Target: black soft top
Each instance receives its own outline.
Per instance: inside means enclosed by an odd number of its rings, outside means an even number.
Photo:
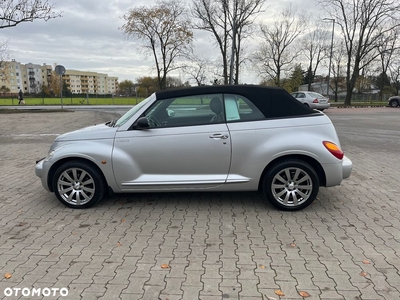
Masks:
[[[203,94],[234,94],[243,96],[250,100],[264,115],[267,118],[286,117],[303,115],[318,114],[315,110],[311,109],[294,98],[283,88],[252,85],[217,85],[213,86],[206,86],[164,90],[156,92],[156,99],[159,100]]]

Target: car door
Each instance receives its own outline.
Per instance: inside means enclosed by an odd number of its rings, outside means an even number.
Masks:
[[[191,189],[198,190],[217,187],[225,183],[230,166],[231,142],[222,107],[222,95],[198,95],[196,96],[172,99],[158,100],[141,116],[149,121],[149,127],[140,129],[133,126],[130,130],[120,131],[116,133],[113,155],[113,165],[115,178],[122,191]],[[218,98],[221,103],[220,115],[218,119],[211,106],[212,98]]]

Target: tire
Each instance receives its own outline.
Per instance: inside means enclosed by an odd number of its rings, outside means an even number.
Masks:
[[[390,103],[390,106],[393,107],[398,107],[399,105],[399,101],[395,99],[396,100],[392,100]]]
[[[90,207],[100,201],[104,196],[106,191],[105,186],[106,186],[102,174],[98,169],[87,163],[79,161],[69,161],[60,166],[55,173],[52,185],[55,194],[60,202],[67,206],[67,207],[81,209]]]
[[[288,159],[274,164],[268,171],[264,177],[263,182],[263,191],[265,196],[273,206],[279,209],[289,211],[294,211],[302,209],[310,205],[315,199],[319,190],[319,179],[315,170],[307,163],[301,160],[295,159]]]

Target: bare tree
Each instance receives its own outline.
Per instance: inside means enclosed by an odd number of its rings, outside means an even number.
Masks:
[[[7,62],[9,58],[8,49],[8,42],[6,41],[2,41],[4,42],[0,42],[0,79],[4,82],[6,82],[8,78],[7,79],[8,72],[6,71],[8,67],[8,63]]]
[[[8,27],[12,27],[16,26],[21,23],[26,22],[31,22],[40,19],[46,21],[53,18],[61,17],[61,12],[55,12],[53,5],[49,4],[48,1],[38,0],[2,0],[0,3],[0,29]]]
[[[243,61],[241,58],[242,53],[243,42],[249,35],[252,31],[254,19],[261,10],[265,0],[217,0],[213,1],[207,0],[193,0],[193,5],[192,14],[198,21],[195,25],[196,29],[204,30],[212,33],[221,55],[222,61],[222,72],[221,76],[225,84],[231,83],[239,84],[240,66]]]
[[[388,74],[388,69],[390,65],[393,61],[393,57],[396,52],[400,47],[400,44],[398,44],[398,40],[400,36],[400,27],[395,27],[389,31],[381,35],[378,42],[378,49],[380,64],[381,74]],[[380,100],[382,102],[384,90],[383,92],[384,82],[384,76],[381,76],[381,82],[380,84],[382,88],[380,92]]]
[[[392,85],[394,89],[396,95],[399,95],[400,89],[400,60],[396,60],[389,68],[389,72],[391,81],[392,81]]]
[[[295,14],[295,9],[291,6],[284,9],[277,20],[271,24],[264,24],[260,25],[262,37],[264,41],[260,48],[254,55],[255,65],[259,68],[259,72],[263,77],[267,77],[273,79],[275,86],[281,86],[281,79],[283,74],[293,63],[300,54],[301,50],[300,47],[294,47],[295,42],[303,31],[306,25],[305,20]]]
[[[177,60],[187,55],[191,49],[191,45],[193,38],[193,34],[191,30],[191,23],[186,13],[186,9],[180,1],[168,0],[166,1],[159,1],[153,6],[149,8],[145,7],[132,8],[123,18],[126,22],[121,29],[127,37],[131,37],[145,42],[143,47],[153,55],[157,72],[158,83],[160,89],[165,89],[167,76],[171,72],[180,68],[176,63]]]
[[[396,50],[397,55],[394,57],[397,57],[397,59],[394,59],[389,67],[389,72],[391,81],[396,95],[399,95],[400,87],[400,50]]]
[[[54,70],[52,70],[51,75],[49,79],[49,87],[50,91],[52,91],[55,96],[60,96],[61,90],[62,88],[60,80],[60,75],[58,75],[55,71],[55,67],[57,66],[57,62],[52,65],[54,66]]]
[[[394,28],[400,26],[400,22],[392,23],[392,22],[400,12],[400,2],[397,0],[319,0],[320,2],[340,27],[345,40],[347,55],[347,61],[346,80],[347,92],[345,100],[345,105],[350,105],[353,91],[360,71],[379,55],[376,49],[380,37]],[[374,50],[375,54],[369,56]],[[366,59],[368,55],[370,59]]]
[[[61,12],[54,12],[54,7],[46,1],[36,0],[0,0],[0,29],[17,26],[19,24],[25,22],[32,22],[35,20],[42,20],[47,21],[53,18],[61,17]],[[6,61],[8,60],[8,51],[7,47],[8,41],[4,41],[0,43],[0,75],[4,81],[5,80],[7,65]]]
[[[183,68],[182,70],[184,71],[186,76],[188,76],[190,81],[195,81],[196,85],[199,86],[205,85],[207,81],[207,77],[210,72],[210,68],[211,62],[207,59],[203,57],[195,55],[192,55],[189,59],[189,60]]]
[[[316,29],[311,32],[307,34],[302,38],[301,45],[304,50],[303,54],[307,60],[308,64],[308,71],[307,76],[308,86],[308,90],[311,90],[311,85],[314,80],[315,75],[321,62],[327,57],[331,54],[326,50],[329,49],[328,43],[330,43],[329,38],[329,32],[323,29],[318,28],[322,24],[313,21],[309,26]]]
[[[338,101],[338,97],[339,89],[344,85],[344,89],[346,87],[345,86],[343,78],[343,74],[345,74],[344,60],[345,60],[346,53],[346,49],[344,44],[344,40],[339,40],[334,43],[333,48],[331,61],[332,63],[332,67],[331,71],[333,75],[333,80],[330,81],[330,87],[334,92],[335,99],[333,100],[336,102]]]

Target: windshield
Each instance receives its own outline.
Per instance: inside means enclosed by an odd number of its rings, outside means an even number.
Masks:
[[[115,126],[121,126],[125,124],[129,119],[145,105],[149,102],[153,100],[155,98],[155,94],[152,94],[151,96],[142,101],[138,104],[133,107],[120,118],[118,120],[115,124]]]

